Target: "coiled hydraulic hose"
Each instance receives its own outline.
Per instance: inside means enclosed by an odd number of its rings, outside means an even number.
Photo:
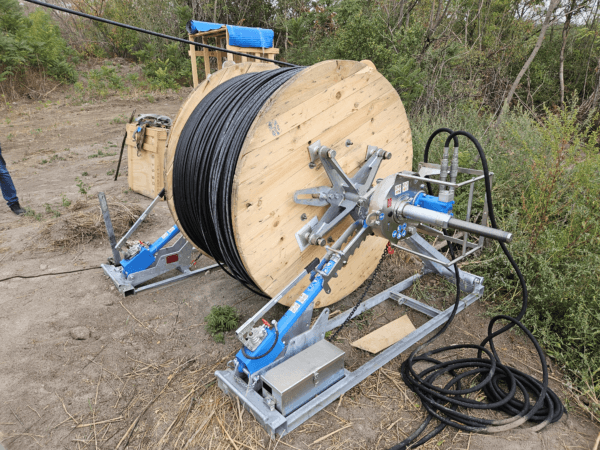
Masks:
[[[264,296],[248,274],[240,258],[235,241],[231,213],[231,197],[233,181],[239,155],[248,131],[259,111],[276,90],[303,68],[286,68],[241,75],[216,87],[197,105],[184,126],[177,144],[173,165],[173,199],[176,212],[182,229],[200,249],[214,258],[228,274],[256,293]]]
[[[544,353],[534,336],[521,322],[527,308],[528,294],[525,280],[517,264],[504,243],[498,242],[518,276],[522,291],[522,308],[516,318],[505,315],[499,315],[492,318],[489,324],[487,337],[478,345],[452,345],[420,353],[447,330],[455,315],[460,301],[460,277],[458,267],[454,265],[457,290],[454,308],[447,322],[433,337],[413,351],[400,368],[404,383],[418,395],[428,413],[427,419],[409,436],[391,449],[396,450],[414,448],[422,445],[437,435],[448,425],[467,432],[492,433],[510,430],[528,421],[539,423],[531,431],[540,430],[549,423],[557,422],[562,416],[564,408],[560,400],[548,386],[548,374]],[[493,339],[516,325],[521,329],[534,346],[540,359],[543,377],[541,382],[517,369],[503,365],[496,351]],[[439,129],[429,138],[423,160],[427,162],[429,147],[434,137],[441,132],[449,133],[445,147],[453,140],[457,146],[457,136],[464,136],[474,144],[478,151],[482,162],[490,222],[493,228],[497,228],[492,202],[490,177],[486,158],[480,143],[469,133],[462,131],[453,132],[449,129]],[[512,416],[505,419],[497,420],[482,419],[458,411],[458,407],[464,409],[489,409],[502,411]],[[459,348],[477,350],[477,357],[440,361],[431,356]],[[477,375],[480,380],[476,386],[463,389],[461,381]],[[482,389],[487,398],[487,403],[471,399],[466,396]],[[438,419],[441,423],[425,436],[418,440],[433,418]],[[435,385],[436,380],[444,376],[451,376],[450,380],[442,388]],[[429,367],[417,373],[414,365],[420,361],[429,363]],[[493,332],[495,323],[504,320],[510,323]],[[447,240],[451,255],[454,260],[454,246]],[[523,400],[517,399],[517,391],[521,394]],[[484,352],[488,358],[481,358]],[[535,399],[533,406],[530,399]],[[489,342],[490,349],[485,348]]]

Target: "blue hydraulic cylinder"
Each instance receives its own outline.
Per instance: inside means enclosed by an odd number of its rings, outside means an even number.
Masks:
[[[430,210],[452,215],[451,211],[455,202],[454,201],[446,202],[440,201],[438,197],[422,193],[418,193],[413,202],[413,206],[419,206]]]
[[[148,248],[142,247],[139,253],[130,259],[128,260],[124,259],[120,262],[126,275],[134,273],[144,270],[151,266],[155,261],[155,257],[156,253],[178,234],[180,230],[176,225],[174,225],[152,244]]]
[[[236,358],[238,362],[238,369],[240,373],[245,369],[252,374],[271,363],[280,355],[285,346],[283,342],[287,333],[306,310],[308,306],[312,303],[323,288],[323,278],[318,273],[314,279],[278,322],[279,337],[272,351],[258,359],[250,359],[244,356],[241,350],[237,353]],[[274,328],[267,330],[267,335],[260,345],[255,351],[251,352],[246,349],[246,354],[253,357],[262,355],[270,349],[275,339],[276,334]],[[336,261],[328,261],[324,266],[322,270],[325,274],[329,274]]]

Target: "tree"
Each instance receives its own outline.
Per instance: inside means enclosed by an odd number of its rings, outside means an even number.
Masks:
[[[530,66],[542,45],[547,29],[551,22],[552,16],[559,3],[559,0],[551,0],[547,10],[545,19],[540,31],[537,41],[532,52],[520,71],[517,76],[511,87],[496,121],[499,123],[502,116],[508,110],[513,97],[518,86],[523,76]]]
[[[559,67],[560,96],[560,101],[561,107],[564,107],[564,95],[565,91],[564,74],[564,61],[565,57],[564,55],[571,23],[571,20],[575,10],[577,7],[577,0],[571,0],[569,4],[569,8],[566,15],[565,22],[563,27],[562,36],[562,44],[560,52]]]

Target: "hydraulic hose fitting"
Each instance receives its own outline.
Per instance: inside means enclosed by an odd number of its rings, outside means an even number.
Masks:
[[[458,171],[459,155],[459,150],[458,145],[454,146],[453,155],[451,163],[450,176],[450,183],[456,183]],[[450,201],[454,200],[455,187],[451,186],[448,191],[449,191],[449,199],[445,201]]]
[[[440,169],[440,181],[444,182],[447,180],[448,170],[449,146],[445,146],[443,150],[443,155],[441,160]],[[448,192],[445,185],[440,185],[439,192],[438,196],[440,201],[447,202],[452,200],[451,195],[453,198],[453,192]]]

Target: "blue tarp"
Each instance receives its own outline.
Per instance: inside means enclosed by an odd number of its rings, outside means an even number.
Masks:
[[[220,28],[224,25],[220,24],[213,23],[198,21],[191,20],[187,22],[186,29],[189,34],[195,34],[199,32],[205,32]]]
[[[242,47],[261,48],[273,48],[274,31],[269,29],[255,28],[227,25],[229,37],[229,45]],[[224,25],[220,24],[190,20],[186,28],[189,34],[193,34],[218,29]]]
[[[274,39],[274,31],[269,29],[255,28],[227,25],[229,36],[229,45],[232,45],[242,47],[265,48],[272,48]]]

